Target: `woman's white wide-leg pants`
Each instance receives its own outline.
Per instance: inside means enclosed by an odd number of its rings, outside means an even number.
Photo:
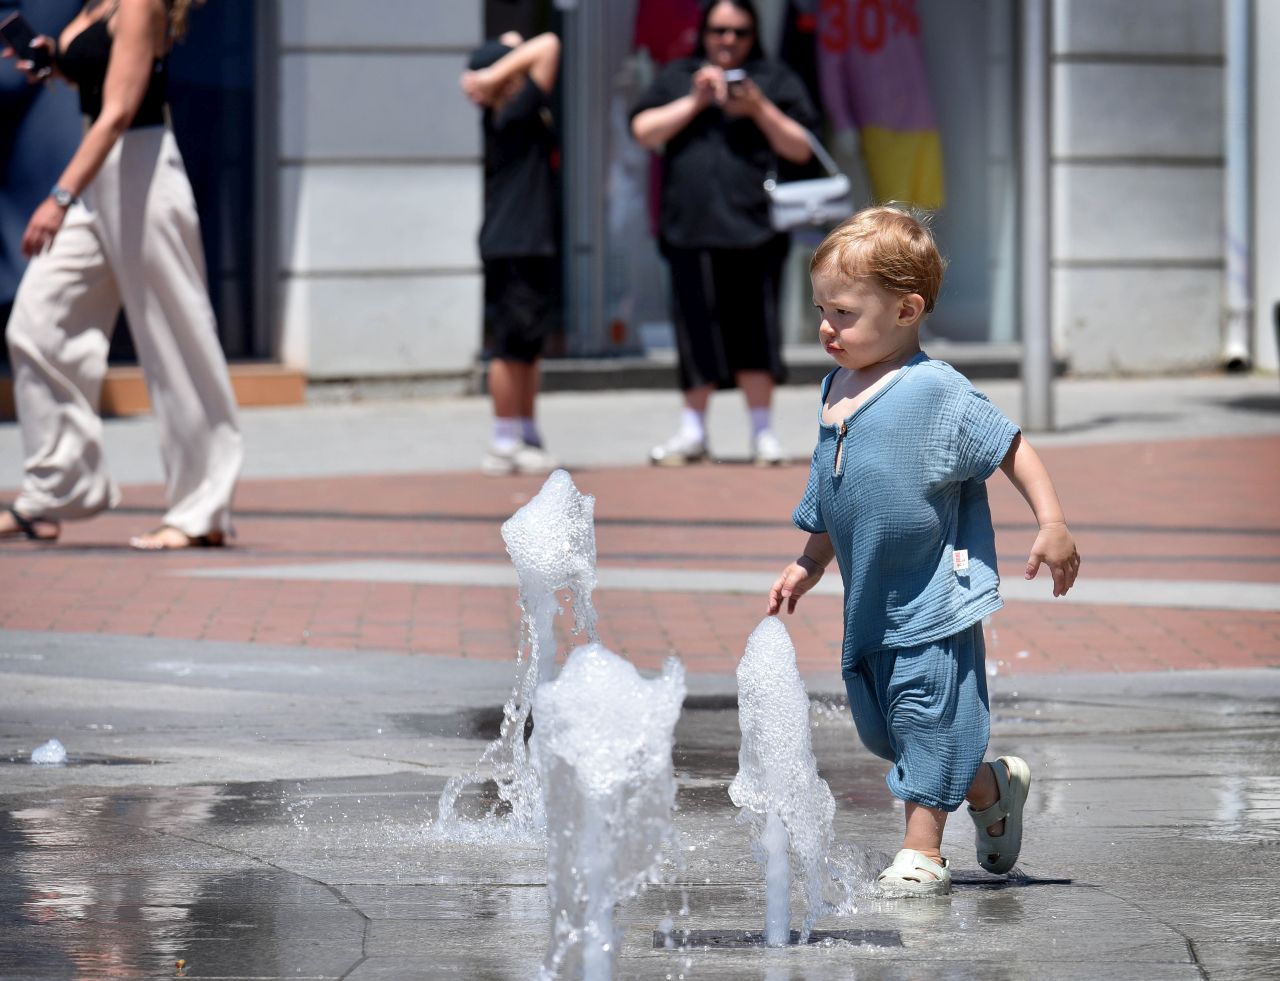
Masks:
[[[129,130],[118,142],[80,202],[73,204],[50,249],[32,259],[18,290],[7,329],[16,403],[24,449],[24,479],[14,508],[26,517],[81,519],[118,504],[120,495],[104,460],[99,402],[112,330],[123,305],[159,428],[169,510],[163,522],[192,536],[218,531],[231,535],[231,502],[243,455],[234,399],[209,299],[199,225],[191,188],[173,135],[166,126]]]

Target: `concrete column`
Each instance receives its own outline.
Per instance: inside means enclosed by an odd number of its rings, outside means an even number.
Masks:
[[[1020,279],[1019,302],[1022,348],[1022,426],[1029,431],[1049,431],[1053,429],[1053,349],[1051,331],[1050,277],[1049,130],[1049,21],[1048,0],[1022,0],[1020,7],[1021,62],[1020,67],[1020,201]]]
[[[1280,173],[1280,60],[1273,55],[1280,49],[1280,4],[1268,0],[1254,6],[1253,90],[1254,100],[1253,174],[1257,175],[1254,186],[1254,293],[1253,344],[1254,366],[1275,372],[1280,366],[1277,348],[1280,329],[1280,183],[1264,176]]]
[[[1225,368],[1236,370],[1245,368],[1250,364],[1252,255],[1252,187],[1250,147],[1251,0],[1225,0],[1223,32],[1226,61],[1224,77],[1224,127],[1223,138],[1225,154],[1223,215],[1224,283],[1224,324],[1223,347],[1220,359]]]

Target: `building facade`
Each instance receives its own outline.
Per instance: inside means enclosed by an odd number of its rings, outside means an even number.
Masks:
[[[400,378],[444,390],[464,390],[482,352],[482,279],[475,241],[483,207],[479,118],[457,87],[469,50],[509,26],[557,29],[566,43],[559,104],[564,142],[565,288],[562,352],[575,357],[670,358],[664,281],[651,230],[650,161],[626,136],[626,107],[661,59],[637,44],[647,0],[494,0],[460,3],[455,0],[222,0],[197,12],[192,33],[218,35],[190,75],[191,91],[223,93],[183,123],[188,132],[229,131],[212,151],[213,213],[201,206],[225,345],[233,360],[266,360],[300,372],[313,383]],[[1275,63],[1262,52],[1280,50],[1280,4],[1242,0],[759,0],[770,54],[783,46],[788,18],[820,31],[836,16],[869,33],[915,27],[939,133],[946,196],[935,221],[950,262],[948,285],[928,337],[945,351],[997,347],[1014,360],[1024,329],[1047,330],[1057,359],[1079,374],[1141,374],[1212,370],[1231,360],[1276,370],[1280,197],[1262,176],[1280,165]],[[1018,218],[1027,205],[1019,169],[1027,147],[1018,71],[1033,55],[1045,64],[1049,247],[1044,262],[1052,299],[1049,325],[1025,325],[1018,301],[1028,257]],[[814,239],[796,239],[786,298],[787,339],[797,352],[812,346],[804,263]],[[8,270],[21,272],[13,249],[27,202],[7,193],[3,233]],[[1029,52],[1019,26],[1030,4],[1040,4],[1050,26],[1041,51]],[[834,124],[825,137],[855,179],[860,166],[857,145]],[[213,125],[210,105],[228,118]]]

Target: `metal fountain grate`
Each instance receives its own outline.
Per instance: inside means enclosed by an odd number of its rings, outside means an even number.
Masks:
[[[766,946],[763,932],[739,930],[675,930],[669,934],[658,931],[653,932],[653,948],[658,949],[723,949],[761,947]],[[815,930],[810,933],[807,943],[811,945],[835,942],[840,942],[863,946],[892,947],[903,947],[899,932],[895,930],[835,930],[831,931]],[[794,946],[800,945],[800,932],[792,930],[787,944]]]

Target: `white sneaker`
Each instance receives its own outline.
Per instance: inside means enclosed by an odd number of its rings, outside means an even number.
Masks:
[[[518,446],[509,452],[503,453],[492,447],[487,451],[480,464],[482,473],[489,476],[506,476],[516,472],[516,453],[522,448]]]
[[[705,461],[709,456],[706,441],[691,438],[682,433],[679,433],[665,443],[653,448],[650,453],[650,460],[652,464],[660,466],[683,466],[690,463]]]
[[[754,450],[753,461],[756,466],[764,467],[785,465],[788,461],[778,440],[771,430],[763,430],[754,439]]]
[[[482,460],[481,469],[484,474],[491,476],[504,476],[516,473],[527,474],[548,474],[557,468],[558,462],[543,447],[520,444],[508,453],[503,453],[492,447]]]
[[[528,444],[524,444],[517,449],[514,454],[514,465],[517,472],[524,474],[549,474],[559,466],[558,462],[543,447]]]

